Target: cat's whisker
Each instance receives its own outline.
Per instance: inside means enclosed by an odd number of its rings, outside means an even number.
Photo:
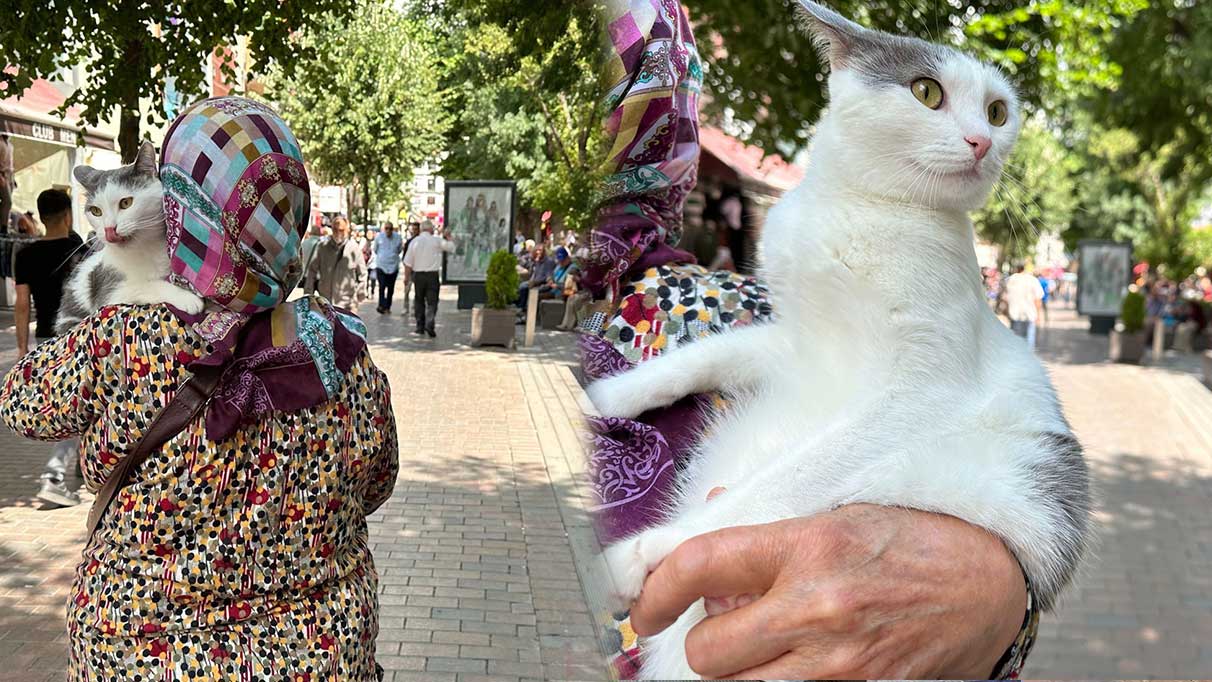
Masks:
[[[1009,185],[1002,185],[1002,189],[1005,190],[1005,194],[1010,200],[1019,213],[1020,217],[1024,218],[1030,227],[1032,235],[1037,241],[1040,233],[1023,207],[1024,202],[1019,199],[1017,195],[1011,192],[1012,187]],[[1029,198],[1041,215],[1045,213],[1040,205]]]

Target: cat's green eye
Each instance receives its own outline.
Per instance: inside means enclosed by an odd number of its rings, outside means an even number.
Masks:
[[[944,95],[942,86],[935,79],[923,77],[915,80],[910,84],[910,88],[915,98],[930,109],[938,109],[943,103]]]
[[[128,208],[132,205],[133,201],[133,197],[125,197],[120,200],[119,205],[119,209],[124,209]]]
[[[95,206],[89,206],[87,209],[90,214],[97,217],[102,217],[102,211],[99,207]]]
[[[1001,100],[996,100],[988,105],[987,112],[988,122],[995,127],[999,127],[1004,125],[1008,118],[1008,109],[1005,102]]]

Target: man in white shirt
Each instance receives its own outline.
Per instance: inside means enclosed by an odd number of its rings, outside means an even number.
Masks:
[[[377,311],[381,314],[387,314],[391,309],[396,281],[403,248],[403,240],[400,234],[396,233],[393,225],[388,221],[374,239],[372,250],[372,266],[376,271],[379,293]]]
[[[453,252],[456,244],[449,239],[449,235],[438,236],[434,234],[435,228],[431,221],[426,220],[422,225],[422,234],[412,240],[403,260],[405,268],[405,279],[414,285],[415,310],[416,323],[415,334],[427,334],[432,338],[436,337],[436,316],[439,297],[439,277],[443,262],[443,254]]]
[[[1011,328],[1017,334],[1026,338],[1029,347],[1034,349],[1036,341],[1036,322],[1040,315],[1044,293],[1041,285],[1037,278],[1025,272],[1025,267],[1020,265],[1015,268],[1015,273],[1008,278],[1005,285],[1005,295],[1008,306],[1008,315],[1011,321]]]

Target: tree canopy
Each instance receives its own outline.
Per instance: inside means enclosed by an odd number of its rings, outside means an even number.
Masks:
[[[444,107],[447,94],[440,88],[438,44],[427,27],[390,6],[374,0],[365,0],[350,17],[332,17],[314,24],[296,39],[309,53],[290,70],[271,74],[269,96],[280,104],[282,114],[300,140],[311,168],[326,182],[356,186],[362,197],[363,222],[368,222],[372,201],[389,202],[399,197],[415,166],[435,156],[441,149],[451,120]]]
[[[414,15],[426,18],[432,30],[444,40],[443,82],[451,93],[446,106],[452,117],[442,172],[451,179],[517,179],[521,209],[533,219],[538,212],[551,209],[567,228],[582,229],[590,225],[592,213],[591,188],[595,186],[602,137],[600,101],[602,94],[598,77],[602,27],[597,9],[592,2],[548,3],[519,3],[502,0],[433,0],[413,5]]]
[[[69,95],[60,114],[73,105],[82,107],[80,120],[94,127],[120,109],[119,145],[125,160],[133,159],[140,140],[140,101],[145,98],[157,103],[164,101],[167,86],[187,95],[202,94],[207,73],[202,67],[214,51],[236,43],[241,36],[249,38],[250,56],[260,70],[276,63],[286,69],[312,56],[314,46],[291,39],[295,31],[325,16],[342,16],[350,11],[355,0],[240,0],[194,0],[172,3],[76,0],[8,0],[0,27],[0,62],[18,67],[0,71],[0,90],[6,97],[24,92],[35,79],[52,77],[59,70],[80,65],[89,72],[87,85]],[[164,116],[163,109],[154,103],[148,113],[149,124]],[[233,67],[223,62],[229,74]]]

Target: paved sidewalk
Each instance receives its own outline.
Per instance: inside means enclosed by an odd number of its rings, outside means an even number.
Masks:
[[[478,680],[565,679],[594,680],[606,678],[579,573],[594,545],[575,477],[583,462],[576,434],[579,390],[569,366],[574,354],[572,334],[541,332],[535,348],[510,351],[466,348],[470,314],[454,310],[453,289],[444,290],[438,340],[413,336],[400,313],[379,317],[370,306],[363,310],[370,331],[372,355],[391,379],[401,447],[401,473],[393,496],[369,521],[370,540],[380,574],[381,626],[377,658],[388,671],[387,679],[474,682]],[[62,680],[64,663],[63,607],[82,540],[85,509],[44,510],[32,496],[49,446],[21,440],[0,426],[0,680]],[[15,359],[10,318],[0,318],[0,368],[7,369]]]

